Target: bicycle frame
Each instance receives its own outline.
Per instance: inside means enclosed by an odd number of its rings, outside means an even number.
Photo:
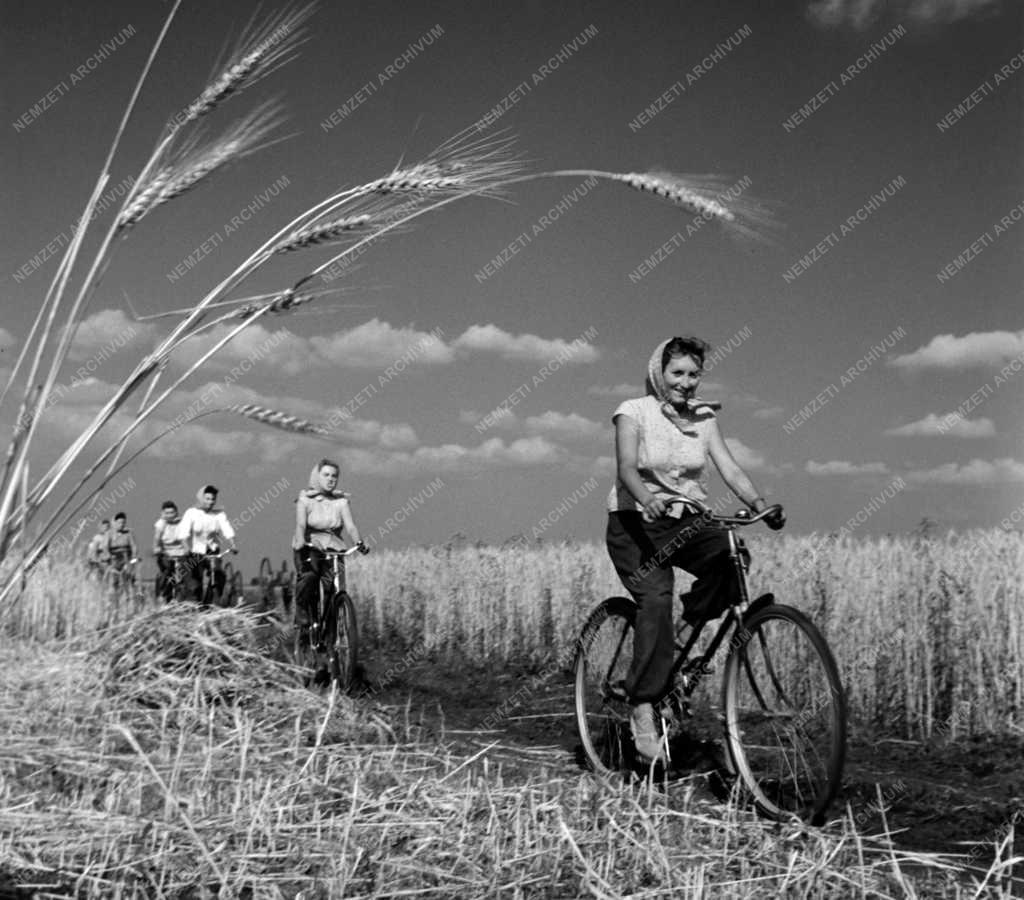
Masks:
[[[668,683],[674,686],[682,676],[683,697],[689,698],[705,676],[711,673],[709,665],[727,636],[734,631],[738,637],[743,635],[743,621],[749,612],[773,601],[772,595],[766,594],[751,605],[746,577],[749,555],[743,540],[736,532],[737,526],[752,524],[771,514],[776,507],[767,508],[756,516],[719,516],[712,514],[710,509],[704,507],[701,513],[707,517],[707,524],[722,525],[726,530],[729,543],[729,557],[736,571],[739,595],[729,607],[705,651],[699,656],[691,659],[690,654],[704,630],[706,622],[699,622],[691,631],[684,645],[675,641],[676,653]],[[619,700],[628,700],[624,688],[608,685],[609,694]],[[658,702],[664,702],[678,692],[675,686]],[[671,501],[693,503],[693,501],[680,499]],[[621,647],[616,650],[616,658]]]
[[[321,576],[318,580],[318,602],[316,611],[309,624],[310,632],[310,643],[320,651],[325,650],[324,638],[327,626],[327,607],[328,599],[325,595],[324,580]],[[331,567],[331,579],[333,588],[330,600],[342,590],[342,577],[343,569],[341,565],[341,560],[358,551],[358,547],[354,546],[341,551],[329,550],[320,550],[326,559],[330,561]]]

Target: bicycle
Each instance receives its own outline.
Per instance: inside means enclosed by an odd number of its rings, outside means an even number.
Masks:
[[[307,684],[322,685],[324,671],[340,690],[348,690],[355,682],[358,652],[358,631],[354,603],[342,584],[343,568],[340,560],[360,550],[360,546],[356,545],[341,551],[329,550],[320,551],[331,564],[332,593],[326,597],[324,579],[319,577],[315,608],[309,610],[309,623],[295,628],[293,660],[303,672]]]
[[[663,747],[669,748],[683,718],[693,718],[690,698],[711,672],[713,658],[728,637],[718,717],[724,730],[726,771],[731,781],[741,783],[761,814],[780,821],[795,817],[820,825],[839,788],[846,750],[846,699],[834,657],[820,631],[804,613],[765,594],[750,602],[746,580],[750,554],[735,528],[763,520],[781,507],[770,506],[753,517],[744,510],[733,516],[718,516],[702,504],[695,504],[707,523],[727,528],[730,559],[737,572],[740,590],[710,642],[699,655],[690,656],[706,623],[697,622],[683,644],[679,642],[688,625],[677,628],[670,689],[654,709],[662,731]],[[577,641],[574,664],[576,721],[589,767],[602,775],[630,768],[637,762],[629,727],[630,705],[623,685],[632,659],[633,632],[637,607],[630,597],[614,596],[603,600],[590,614]]]
[[[106,564],[102,572],[102,581],[117,606],[123,601],[129,601],[135,599],[138,593],[136,583],[135,567],[140,560],[135,557],[128,557],[122,554],[114,554]]]
[[[183,556],[168,557],[171,564],[171,570],[165,577],[161,591],[155,591],[156,600],[166,602],[182,602],[189,599],[187,594],[188,572],[187,557]]]

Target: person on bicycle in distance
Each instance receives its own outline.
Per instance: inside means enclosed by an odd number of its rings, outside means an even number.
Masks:
[[[315,599],[318,579],[323,579],[326,591],[332,591],[331,567],[326,564],[323,550],[345,550],[344,535],[365,554],[370,550],[361,539],[353,518],[347,493],[338,490],[339,466],[333,460],[321,459],[310,472],[308,487],[302,490],[296,501],[296,521],[292,544],[296,572],[298,576],[295,601],[295,624],[300,627],[308,624]]]
[[[177,534],[180,518],[177,506],[172,500],[166,500],[161,507],[161,514],[154,524],[153,551],[157,566],[157,575],[155,581],[155,598],[169,602],[173,597],[175,562],[184,558],[186,554],[186,547]]]
[[[86,557],[88,573],[100,579],[110,562],[110,553],[108,544],[110,523],[110,519],[103,519],[99,524],[97,533],[91,538],[86,548]]]
[[[109,533],[107,545],[110,557],[110,562],[116,572],[121,572],[132,561],[137,559],[137,548],[133,534],[127,526],[126,514],[120,511],[115,514],[113,521],[114,527]]]
[[[740,588],[729,555],[727,530],[709,523],[696,506],[668,505],[666,500],[680,495],[704,502],[708,457],[714,462],[727,486],[756,513],[768,505],[729,450],[721,434],[714,410],[721,406],[695,397],[709,345],[696,337],[674,337],[659,344],[648,363],[645,397],[623,401],[612,416],[616,434],[617,478],[609,494],[606,545],[616,571],[637,604],[632,661],[624,687],[632,705],[631,728],[638,753],[650,760],[664,761],[653,705],[667,693],[674,653],[673,604],[673,565],[697,577],[684,601],[684,618],[690,625],[722,616]],[[767,524],[780,529],[786,520],[781,510]]]
[[[230,542],[230,549],[237,553],[234,530],[223,509],[214,508],[219,493],[216,487],[208,484],[199,489],[196,495],[196,505],[186,510],[177,526],[177,538],[183,542],[186,553],[186,569],[188,577],[188,594],[195,603],[203,604],[203,575],[205,571],[214,587],[215,600],[222,596],[227,577],[222,568],[218,566],[206,554],[220,552],[225,541]]]

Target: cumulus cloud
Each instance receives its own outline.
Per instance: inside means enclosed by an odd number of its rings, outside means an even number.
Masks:
[[[908,481],[917,484],[972,485],[989,485],[1024,482],[1024,463],[1007,457],[989,461],[976,458],[965,464],[948,463],[929,469],[909,471],[906,477]]]
[[[922,419],[897,427],[887,429],[884,434],[895,436],[944,436],[964,438],[981,438],[994,436],[997,432],[991,419],[984,417],[974,420],[968,419],[956,413],[951,413],[941,416],[930,413]]]
[[[474,410],[459,410],[459,423],[475,427],[480,424],[482,430],[489,430],[495,428],[512,431],[519,430],[522,426],[522,422],[513,411],[501,407],[481,413]],[[492,417],[487,423],[483,422],[488,416]]]
[[[858,464],[847,461],[837,460],[820,463],[811,460],[806,463],[805,470],[810,474],[816,476],[844,476],[867,475],[879,475],[888,474],[889,470],[884,462],[874,462]]]
[[[514,335],[492,324],[471,326],[452,342],[452,347],[464,353],[486,352],[494,353],[507,360],[546,363],[562,355],[568,356],[567,362],[578,363],[593,362],[599,358],[599,350],[591,344],[580,341],[568,341],[560,339],[547,339],[531,334]]]
[[[754,410],[753,415],[757,419],[775,420],[781,418],[785,412],[784,408],[780,406],[770,406]]]
[[[387,368],[404,358],[425,364],[443,364],[451,362],[454,358],[453,350],[437,335],[417,330],[414,326],[396,327],[375,318],[354,328],[323,337],[315,336],[309,340],[310,347],[322,359],[339,366],[369,368]]]
[[[88,360],[102,353],[104,360],[125,348],[137,348],[150,342],[156,332],[156,328],[152,323],[136,321],[130,318],[120,309],[104,309],[85,317],[79,325],[69,350],[69,359],[76,361]]]
[[[588,386],[587,393],[591,395],[607,399],[628,399],[644,395],[644,389],[642,386],[625,383],[620,383],[612,386],[596,385]]]
[[[610,436],[612,427],[573,413],[565,414],[553,411],[549,411],[537,416],[526,417],[523,424],[528,432],[546,435],[559,440],[591,440],[604,436]]]
[[[296,376],[323,362],[310,353],[308,341],[285,328],[270,330],[258,321],[240,332],[203,364],[203,371],[228,371],[235,368],[235,377],[249,376],[254,370]],[[171,362],[182,368],[191,367],[235,326],[219,325],[185,341],[171,356]]]
[[[561,463],[567,459],[566,451],[540,435],[507,442],[499,438],[491,438],[474,447],[452,444],[419,447],[414,450],[385,452],[353,448],[342,452],[347,465],[354,473],[404,477],[411,477],[426,473],[478,471],[498,467],[526,467]]]
[[[11,332],[1,327],[0,328],[0,351],[5,351],[14,347],[16,342],[14,337]]]
[[[762,454],[745,445],[742,441],[734,438],[725,438],[725,444],[742,469],[753,471],[759,471],[771,474],[778,474],[780,470],[776,467],[768,463]]]
[[[899,355],[892,359],[889,364],[907,372],[918,372],[928,370],[954,370],[964,368],[995,367],[1015,357],[1024,357],[1024,332],[991,331],[987,332],[973,332],[960,337],[951,334],[937,335],[925,346],[906,354]]]
[[[965,18],[998,13],[1002,6],[1001,0],[814,0],[807,8],[809,18],[817,25],[823,27],[851,26],[857,29],[865,29],[880,21],[909,21],[920,24],[949,24]]]

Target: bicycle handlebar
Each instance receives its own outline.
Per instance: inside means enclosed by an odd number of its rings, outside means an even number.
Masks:
[[[693,506],[716,523],[733,526],[745,526],[761,521],[782,509],[781,504],[774,504],[753,515],[746,511],[741,511],[742,514],[731,516],[722,515],[714,513],[712,509],[700,501],[685,497],[675,497],[666,501],[667,506],[678,504],[687,504]]]
[[[239,551],[235,548],[230,548],[216,552],[206,552],[200,555],[205,558],[210,559],[219,559],[231,554],[237,554]]]
[[[310,544],[306,544],[303,546],[319,550],[327,557],[346,557],[360,551],[360,545],[358,544],[340,551],[338,550],[322,549]],[[369,553],[369,548],[365,551]]]

